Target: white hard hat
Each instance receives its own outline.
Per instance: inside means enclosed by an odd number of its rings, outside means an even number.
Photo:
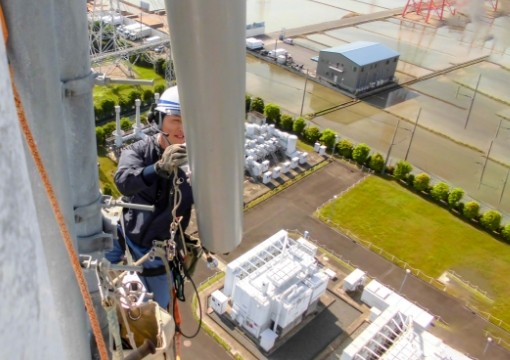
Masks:
[[[181,110],[180,106],[179,95],[177,86],[173,86],[164,91],[157,103],[155,110],[163,113],[167,115],[176,115],[181,116]]]

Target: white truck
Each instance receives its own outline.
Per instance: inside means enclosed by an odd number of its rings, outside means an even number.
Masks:
[[[257,50],[262,49],[264,48],[264,44],[263,41],[252,37],[253,38],[247,38],[246,41],[246,48],[250,50]]]
[[[286,56],[288,52],[286,51],[288,50],[281,48],[280,48],[273,50],[269,51],[268,56],[270,57],[277,58],[280,56]]]
[[[151,36],[152,32],[151,28],[145,25],[141,24],[141,25],[136,26],[129,30],[128,38],[132,41],[134,41],[142,39]]]

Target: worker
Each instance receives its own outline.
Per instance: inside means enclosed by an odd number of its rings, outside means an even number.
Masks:
[[[192,251],[187,256],[193,264],[201,253],[196,239],[192,239],[184,233],[190,221],[193,202],[191,187],[186,174],[180,167],[188,161],[177,85],[166,90],[152,109],[148,117],[160,131],[154,136],[149,136],[131,145],[122,151],[114,180],[119,190],[130,203],[155,206],[154,212],[124,208],[119,226],[119,241],[114,243],[114,249],[105,255],[112,264],[121,261],[127,248],[135,261],[150,251],[154,240],[164,241],[171,238],[170,225],[175,221],[174,225],[177,223],[175,240],[178,252],[182,255],[182,239],[185,238]],[[170,290],[169,285],[178,282],[182,288],[185,280],[180,278],[175,263],[171,263],[173,277],[168,279],[162,259],[144,262],[144,271],[140,277],[148,292],[153,293],[155,301],[166,310],[170,303]],[[184,300],[183,289],[176,289],[179,299]],[[175,218],[172,215],[176,204]],[[174,182],[178,183],[178,189],[174,187]],[[177,261],[184,259],[177,257]]]

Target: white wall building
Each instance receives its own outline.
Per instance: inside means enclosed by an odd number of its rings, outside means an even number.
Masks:
[[[229,297],[231,304],[230,317],[255,338],[260,340],[260,346],[267,351],[273,347],[277,338],[284,335],[301,322],[304,317],[315,310],[320,297],[326,291],[329,278],[318,266],[315,257],[317,247],[303,238],[296,240],[291,239],[286,231],[282,230],[227,265],[225,280],[223,291],[212,295],[210,303],[214,310],[221,313],[221,309],[225,301],[224,296]]]

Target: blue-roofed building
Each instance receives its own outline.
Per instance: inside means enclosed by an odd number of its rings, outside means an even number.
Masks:
[[[317,77],[354,94],[359,94],[376,88],[395,81],[394,76],[399,56],[399,53],[379,43],[371,42],[361,41],[326,49],[320,51],[317,68]]]

